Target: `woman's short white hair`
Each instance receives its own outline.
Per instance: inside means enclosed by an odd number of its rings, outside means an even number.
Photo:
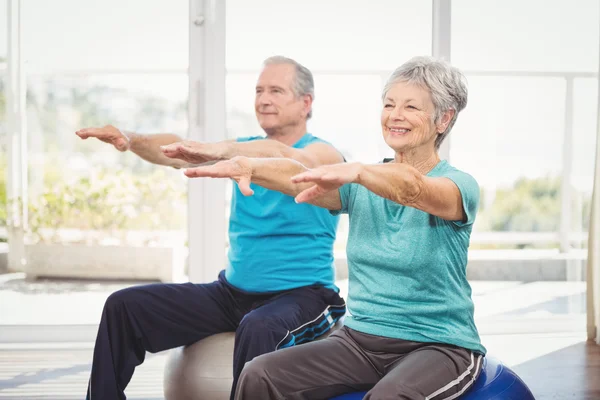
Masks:
[[[456,111],[445,131],[437,136],[435,142],[436,149],[439,149],[440,145],[450,132],[459,114],[467,105],[468,92],[466,78],[457,68],[442,60],[424,56],[419,56],[411,59],[396,69],[392,74],[385,85],[381,99],[385,99],[387,93],[394,84],[400,82],[405,82],[423,87],[429,91],[435,108],[434,117],[434,122],[438,124],[446,111],[451,110]]]

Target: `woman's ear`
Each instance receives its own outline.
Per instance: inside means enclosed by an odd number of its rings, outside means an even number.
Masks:
[[[455,110],[451,109],[446,111],[442,117],[440,122],[438,123],[436,128],[438,134],[441,134],[445,132],[450,122],[454,116],[455,114]]]

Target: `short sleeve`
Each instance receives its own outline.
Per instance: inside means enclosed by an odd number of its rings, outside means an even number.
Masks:
[[[470,175],[458,170],[454,170],[446,173],[443,176],[453,181],[458,188],[461,194],[463,209],[466,215],[466,219],[463,221],[454,221],[453,223],[459,227],[472,225],[474,221],[479,207],[480,191],[477,181]]]
[[[351,190],[353,184],[345,184],[338,189],[340,197],[341,206],[341,210],[330,210],[330,213],[333,215],[347,214],[348,212],[350,202]]]
[[[236,138],[236,141],[239,142],[246,142],[258,140],[264,139],[264,137],[262,136],[252,136],[248,137],[244,137]]]

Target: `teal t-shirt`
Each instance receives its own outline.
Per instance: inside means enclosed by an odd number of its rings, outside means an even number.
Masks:
[[[229,229],[229,240],[228,263],[225,274],[227,280],[236,287],[249,292],[268,292],[285,290],[314,284],[326,286],[336,290],[333,249],[339,217],[331,215],[328,210],[307,204],[297,204],[293,197],[252,184],[254,195],[247,197],[242,194],[235,183],[232,195]],[[292,147],[303,148],[311,144],[324,141],[307,133]],[[237,139],[241,141],[264,140],[264,136]]]
[[[473,177],[451,166],[445,161],[441,161],[426,175],[430,177],[445,177],[451,179],[459,188],[467,217],[466,221],[451,222],[410,207],[404,206],[379,196],[357,184],[344,185],[339,190],[343,209],[331,213],[348,213],[350,225],[347,246],[349,277],[348,308],[349,314],[345,320],[345,325],[358,331],[374,335],[411,341],[445,343],[484,353],[486,349],[482,346],[474,321],[474,306],[471,296],[472,291],[466,276],[467,255],[472,227],[478,208],[479,198],[479,186]]]

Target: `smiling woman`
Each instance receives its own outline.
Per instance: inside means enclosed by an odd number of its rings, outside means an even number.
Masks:
[[[240,157],[206,166],[186,170],[187,177],[234,178],[245,196],[253,196],[249,182],[296,197],[296,202],[308,202],[330,210],[332,214],[347,213],[350,217],[350,233],[347,246],[349,277],[348,303],[350,315],[346,317],[343,328],[327,339],[257,357],[245,365],[236,393],[236,399],[259,397],[268,399],[273,392],[282,397],[302,393],[305,397],[322,399],[367,387],[373,387],[366,398],[419,398],[425,394],[455,397],[467,390],[480,373],[481,360],[486,351],[475,326],[471,288],[466,278],[467,251],[479,201],[479,185],[470,175],[458,170],[439,158],[438,148],[467,102],[467,92],[463,74],[445,62],[427,57],[416,57],[404,64],[393,73],[384,89],[382,111],[382,132],[386,142],[395,154],[393,161],[384,164],[338,163],[309,169],[296,160]]]

